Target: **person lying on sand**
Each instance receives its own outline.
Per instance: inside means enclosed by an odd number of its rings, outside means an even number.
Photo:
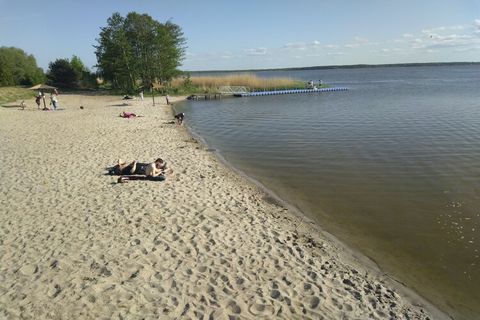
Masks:
[[[151,163],[141,163],[134,161],[129,164],[119,159],[117,165],[109,169],[109,174],[114,175],[120,175],[118,182],[123,182],[123,180],[163,180],[165,174],[169,174],[174,171],[171,169],[167,170],[167,163],[163,159],[159,158]],[[157,179],[153,178],[160,177]]]
[[[154,161],[155,162],[149,163],[142,163],[135,161],[128,164],[124,160],[119,159],[116,165],[109,169],[109,173],[112,175],[149,175],[154,176],[158,175],[162,173],[162,171],[166,170],[166,163],[163,159],[159,158]]]
[[[142,115],[136,115],[135,113],[131,112],[129,112],[123,111],[119,116],[123,118],[129,118],[142,117]]]

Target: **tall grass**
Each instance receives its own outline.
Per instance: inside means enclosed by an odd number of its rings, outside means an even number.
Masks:
[[[28,105],[28,100],[31,99],[31,101],[34,105],[34,100],[36,92],[25,88],[17,87],[0,87],[0,106],[1,106],[20,100],[26,100],[26,101]]]
[[[211,93],[218,92],[218,88],[222,86],[243,86],[252,91],[283,89],[290,89],[294,88],[305,87],[305,82],[286,77],[268,78],[261,78],[253,74],[246,73],[242,73],[238,74],[215,76],[197,76],[174,79],[171,84],[171,89],[180,93]]]

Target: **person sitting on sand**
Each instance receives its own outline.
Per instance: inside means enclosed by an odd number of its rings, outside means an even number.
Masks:
[[[182,125],[185,115],[185,113],[181,112],[183,113],[179,113],[174,116],[176,120],[176,122],[178,125]]]
[[[135,113],[131,112],[129,112],[123,111],[119,116],[123,118],[128,118],[143,117],[140,115],[136,115]]]

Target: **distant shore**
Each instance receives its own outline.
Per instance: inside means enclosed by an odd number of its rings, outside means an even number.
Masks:
[[[59,95],[60,111],[38,111],[29,100],[27,109],[0,108],[0,134],[4,142],[0,145],[1,174],[0,259],[0,315],[5,318],[66,319],[82,319],[118,317],[156,319],[160,318],[269,319],[384,319],[391,316],[400,319],[448,319],[443,313],[414,293],[391,280],[363,258],[347,249],[332,237],[282,203],[274,200],[262,189],[221,162],[183,127],[173,124],[172,108],[160,97],[154,107],[151,100],[125,100],[112,96]],[[116,177],[105,175],[105,168],[120,158],[128,160],[152,161],[161,156],[174,171],[164,182],[139,181],[117,184]],[[118,116],[121,111],[136,112],[142,118],[124,119]],[[174,102],[184,97],[171,97]]]
[[[215,70],[207,71],[209,70],[199,71],[188,71],[194,74],[198,74],[209,73],[209,74],[220,73],[250,72],[271,71],[291,71],[314,70],[343,69],[370,68],[402,67],[424,67],[447,66],[461,66],[476,65],[480,65],[480,62],[431,62],[429,63],[409,63],[387,64],[365,64],[343,65],[333,65],[321,66],[301,67],[278,68],[260,69],[252,69],[230,70]]]

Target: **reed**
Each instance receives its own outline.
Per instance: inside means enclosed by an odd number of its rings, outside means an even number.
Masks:
[[[183,91],[182,88],[190,92],[216,92],[220,86],[245,86],[251,91],[298,88],[305,86],[305,83],[288,77],[261,78],[253,74],[247,73],[242,73],[238,74],[215,76],[195,76],[191,77],[174,79],[171,84],[172,89],[178,88],[176,89]]]

